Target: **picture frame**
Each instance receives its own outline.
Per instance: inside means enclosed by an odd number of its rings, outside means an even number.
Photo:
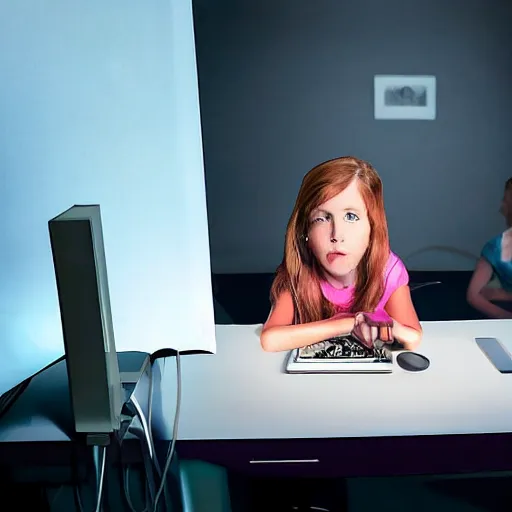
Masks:
[[[374,75],[374,118],[380,120],[436,120],[436,77],[431,75]]]

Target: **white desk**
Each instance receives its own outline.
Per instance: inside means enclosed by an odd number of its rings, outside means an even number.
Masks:
[[[178,447],[181,457],[197,458],[245,472],[270,475],[339,476],[360,476],[512,470],[512,376],[499,373],[476,345],[474,337],[495,337],[512,349],[512,321],[423,322],[424,337],[418,351],[430,359],[430,366],[425,372],[409,373],[397,366],[392,374],[352,375],[290,375],[283,372],[287,353],[263,353],[259,343],[259,326],[217,326],[217,355],[204,355],[181,359],[183,389]],[[172,418],[175,406],[174,393],[170,392],[165,397],[165,414]],[[166,364],[166,382],[174,367]],[[161,429],[164,439],[171,433]]]
[[[512,374],[504,375],[498,372],[474,342],[474,337],[484,336],[497,338],[512,347],[512,320],[486,321],[428,322],[423,324],[424,337],[418,351],[430,359],[430,367],[425,371],[416,373],[403,371],[395,362],[393,374],[347,375],[290,375],[284,373],[285,353],[264,353],[259,344],[259,326],[217,326],[217,354],[182,357],[182,398],[179,440],[326,438],[487,433],[512,432]],[[166,400],[165,414],[174,415],[174,393],[170,392]],[[166,364],[166,375],[173,371],[173,365]]]
[[[259,344],[259,326],[217,326],[217,354],[182,356],[182,397],[178,449],[181,458],[197,458],[245,471],[284,472],[278,461],[305,461],[286,465],[287,473],[348,476],[355,475],[504,470],[512,470],[512,375],[501,375],[475,344],[474,336],[496,337],[512,349],[512,320],[487,321],[424,322],[424,339],[418,350],[430,359],[430,367],[424,372],[408,373],[397,366],[392,374],[354,375],[290,375],[284,373],[285,353],[264,353]],[[67,444],[70,422],[68,395],[66,379],[61,367],[37,376],[0,424],[0,446],[27,441]],[[174,363],[167,360],[162,397],[155,396],[154,402],[163,404],[164,423],[157,409],[154,414],[155,438],[169,439],[175,408]]]

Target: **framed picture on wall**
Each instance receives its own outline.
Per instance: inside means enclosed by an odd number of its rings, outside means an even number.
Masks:
[[[374,119],[415,120],[436,120],[436,76],[404,75],[375,75],[374,80]]]

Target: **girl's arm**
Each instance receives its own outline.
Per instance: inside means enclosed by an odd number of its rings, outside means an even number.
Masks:
[[[488,284],[492,277],[493,271],[492,267],[487,260],[481,257],[478,261],[468,287],[466,297],[469,304],[488,317],[499,319],[512,319],[512,313],[490,302],[491,293],[486,297],[484,293],[484,287]]]
[[[423,333],[420,323],[411,298],[410,289],[408,285],[404,285],[396,289],[388,300],[384,309],[393,320],[393,337],[403,345],[406,350],[413,350],[418,346],[421,341]]]
[[[293,300],[290,292],[283,292],[279,297],[271,311],[269,317],[263,327],[260,337],[261,346],[265,351],[274,352],[291,350],[319,342],[331,337],[351,332],[354,326],[354,317],[335,317],[330,319],[302,324],[293,325],[294,315],[294,309]]]

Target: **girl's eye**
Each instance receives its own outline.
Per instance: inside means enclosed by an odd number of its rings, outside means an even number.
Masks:
[[[311,221],[314,223],[325,222],[329,220],[330,218],[330,216],[326,215],[324,216],[320,216],[316,217]]]
[[[359,218],[356,214],[349,212],[347,212],[345,216],[345,220],[348,222],[352,223],[355,222],[359,220]]]

